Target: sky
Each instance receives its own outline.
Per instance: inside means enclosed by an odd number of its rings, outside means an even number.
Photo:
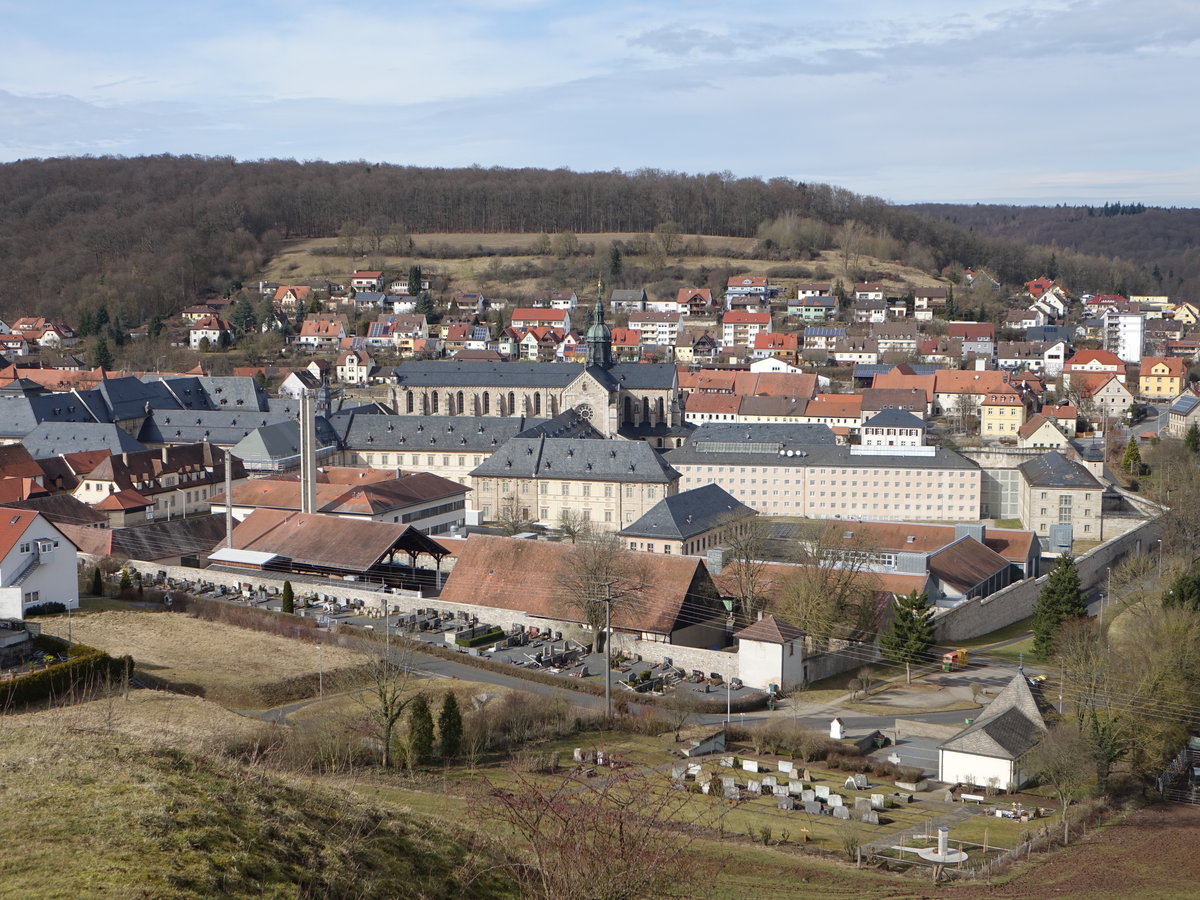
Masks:
[[[556,2],[552,0],[345,0],[208,0],[204,2],[0,0],[0,161],[54,156],[180,154],[386,162],[427,166],[565,167],[578,171],[649,168],[825,182],[894,202],[1143,203],[1200,207],[1200,117],[1195,114],[1200,75],[1200,4],[1192,0],[971,0],[821,0]]]

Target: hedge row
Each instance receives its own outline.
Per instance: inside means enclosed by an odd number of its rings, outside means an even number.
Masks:
[[[75,691],[86,691],[98,686],[106,680],[121,680],[132,675],[134,664],[131,657],[114,658],[101,651],[81,645],[73,645],[68,661],[54,664],[45,669],[20,676],[8,682],[0,682],[0,709],[8,709],[64,696]]]

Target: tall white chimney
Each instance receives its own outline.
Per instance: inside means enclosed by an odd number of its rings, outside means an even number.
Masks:
[[[299,421],[301,468],[301,512],[308,514],[315,513],[316,477],[316,448],[314,406],[313,397],[306,391],[301,395]]]

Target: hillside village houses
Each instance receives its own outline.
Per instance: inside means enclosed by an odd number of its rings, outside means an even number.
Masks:
[[[1043,538],[1058,524],[1071,524],[1077,539],[1099,539],[1104,484],[1077,462],[1076,418],[1105,427],[1138,399],[1173,404],[1166,434],[1181,436],[1200,413],[1186,374],[1200,343],[1191,306],[1154,299],[1090,297],[1088,307],[1054,283],[1036,285],[995,322],[945,321],[953,303],[969,310],[970,287],[863,282],[846,291],[827,281],[778,281],[754,274],[730,276],[725,293],[706,287],[613,290],[609,302],[582,303],[570,288],[550,289],[509,306],[464,289],[451,315],[396,313],[370,299],[395,288],[395,276],[371,269],[348,279],[356,297],[315,285],[273,285],[264,296],[290,319],[320,296],[327,312],[308,315],[288,338],[290,352],[312,352],[312,366],[278,370],[284,387],[271,397],[244,377],[172,376],[123,377],[80,369],[12,366],[0,386],[0,441],[25,441],[57,460],[63,486],[26,484],[21,491],[71,494],[111,528],[144,528],[176,515],[206,513],[222,489],[222,448],[240,447],[249,458],[235,464],[235,498],[255,474],[285,472],[298,465],[298,398],[317,396],[320,462],[375,470],[397,480],[424,474],[454,486],[456,505],[428,528],[474,527],[506,515],[555,529],[565,512],[657,555],[702,552],[752,516],[904,522],[977,521],[996,510],[992,492],[1003,481],[1012,516]],[[1160,355],[1130,360],[1081,338],[1075,328],[1083,312],[1121,326],[1095,331],[1097,343],[1138,317]],[[190,306],[177,321],[182,340],[219,346],[230,303],[223,298]],[[997,472],[973,451],[951,449],[964,432],[993,450],[1043,450],[1049,454]],[[20,319],[23,352],[38,354],[71,331],[64,324]],[[190,444],[207,448],[194,463],[177,462]],[[629,326],[612,329],[608,318],[619,311]]]

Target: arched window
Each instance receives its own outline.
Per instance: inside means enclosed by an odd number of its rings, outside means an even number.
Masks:
[[[657,400],[657,421],[660,423],[665,422],[664,405],[664,399],[660,397]]]
[[[414,406],[415,400],[413,391],[409,390],[406,393],[406,412],[410,414],[414,413]]]
[[[464,398],[464,394],[461,390],[457,392],[456,399],[456,410],[458,415],[462,415],[465,413]]]
[[[534,407],[533,414],[535,417],[541,415],[542,407],[541,392],[534,392]]]
[[[439,413],[439,395],[435,390],[432,395],[432,409],[430,413],[431,414],[435,415]]]
[[[482,414],[486,416],[491,414],[490,393],[484,392],[482,396]]]
[[[649,423],[651,412],[651,405],[650,400],[647,396],[642,399],[642,419],[643,423]]]
[[[515,392],[509,391],[507,397],[508,410],[507,414],[511,416],[516,414],[515,399]]]

